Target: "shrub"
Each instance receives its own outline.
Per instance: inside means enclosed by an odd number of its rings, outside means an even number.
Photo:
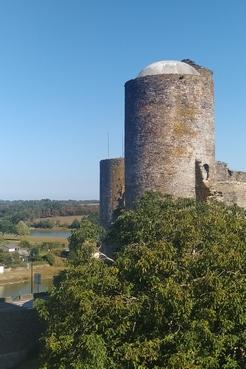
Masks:
[[[44,258],[49,264],[50,265],[54,265],[55,263],[55,256],[53,254],[49,253],[47,254],[46,254]]]

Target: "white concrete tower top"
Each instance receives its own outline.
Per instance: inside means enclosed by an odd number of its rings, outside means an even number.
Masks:
[[[183,74],[200,75],[200,74],[195,68],[188,64],[184,62],[171,60],[162,60],[164,61],[159,61],[151,64],[146,67],[139,73],[138,77],[142,77],[150,75],[169,74]]]

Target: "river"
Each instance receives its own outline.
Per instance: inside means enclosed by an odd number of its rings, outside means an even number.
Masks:
[[[30,235],[34,237],[40,238],[44,237],[51,238],[59,238],[66,239],[71,235],[71,231],[63,230],[56,230],[58,231],[50,230],[31,230],[31,231]]]
[[[31,293],[31,286],[30,281],[24,281],[26,282],[22,282],[4,285],[0,285],[0,298],[3,297],[10,297],[15,298],[22,295],[29,294]],[[34,285],[34,291],[32,292],[44,292],[48,291],[49,288],[52,287],[52,279],[47,279],[49,280],[42,280],[41,284],[39,287]]]

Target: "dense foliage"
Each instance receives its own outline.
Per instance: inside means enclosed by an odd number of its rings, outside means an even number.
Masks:
[[[92,257],[96,244],[81,237],[80,264],[71,264],[70,268],[61,274],[48,302],[38,304],[39,313],[47,321],[47,330],[44,336],[43,368],[54,369],[237,369],[245,369],[246,355],[246,312],[245,308],[246,294],[246,225],[245,212],[235,207],[228,208],[218,203],[207,204],[195,202],[191,200],[175,200],[155,194],[147,194],[139,203],[136,210],[122,211],[109,233],[106,239],[120,248],[113,264],[109,265]]]
[[[69,228],[74,229],[79,229],[80,227],[80,223],[81,223],[78,219],[74,219],[74,220],[69,227]]]
[[[16,229],[15,224],[13,224],[10,220],[6,219],[1,219],[0,222],[0,233],[4,234],[3,235],[7,233],[9,234],[13,234],[16,233]]]
[[[10,220],[6,219],[1,219],[0,222],[0,232],[2,235],[7,234],[11,234],[26,235],[30,233],[30,232],[29,228],[25,222],[21,221],[20,221],[16,224],[12,223]]]
[[[69,239],[70,261],[74,264],[77,264],[83,262],[83,257],[84,257],[83,253],[81,254],[83,247],[84,243],[89,240],[90,241],[95,245],[94,249],[96,252],[96,246],[101,238],[103,233],[103,231],[101,227],[97,224],[92,222],[87,218],[82,218],[79,228],[73,230],[71,235]]]
[[[20,221],[19,221],[15,228],[16,228],[16,233],[19,235],[28,235],[30,233],[30,229],[29,228],[25,223],[26,222]]]

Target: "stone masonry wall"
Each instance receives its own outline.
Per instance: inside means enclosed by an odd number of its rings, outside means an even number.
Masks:
[[[217,199],[215,200],[223,201],[225,204],[230,205],[235,205],[235,204],[241,207],[246,209],[246,182],[220,181],[222,182],[217,182],[215,186],[215,190],[213,193],[213,197]]]
[[[240,171],[234,171],[229,168],[227,164],[223,162],[217,161],[216,164],[216,180],[219,181],[229,181],[246,182],[246,172]]]
[[[228,205],[236,204],[241,207],[246,208],[246,172],[238,171],[234,171],[228,168],[227,164],[222,162],[216,162],[216,179],[214,184],[212,187],[213,191],[212,192],[212,196],[218,200],[222,201]]]
[[[158,191],[180,197],[194,197],[199,199],[207,197],[207,189],[209,182],[214,176],[215,155],[214,138],[214,92],[212,74],[207,70],[203,68],[200,76],[190,75],[165,74],[147,76],[128,81],[125,86],[125,164],[126,186],[126,206],[131,207],[135,201],[139,197],[146,191]]]
[[[102,225],[106,228],[110,225],[112,218],[113,211],[120,205],[123,200],[124,190],[125,192],[124,158],[117,158],[115,159],[106,159],[100,161],[100,220]]]

